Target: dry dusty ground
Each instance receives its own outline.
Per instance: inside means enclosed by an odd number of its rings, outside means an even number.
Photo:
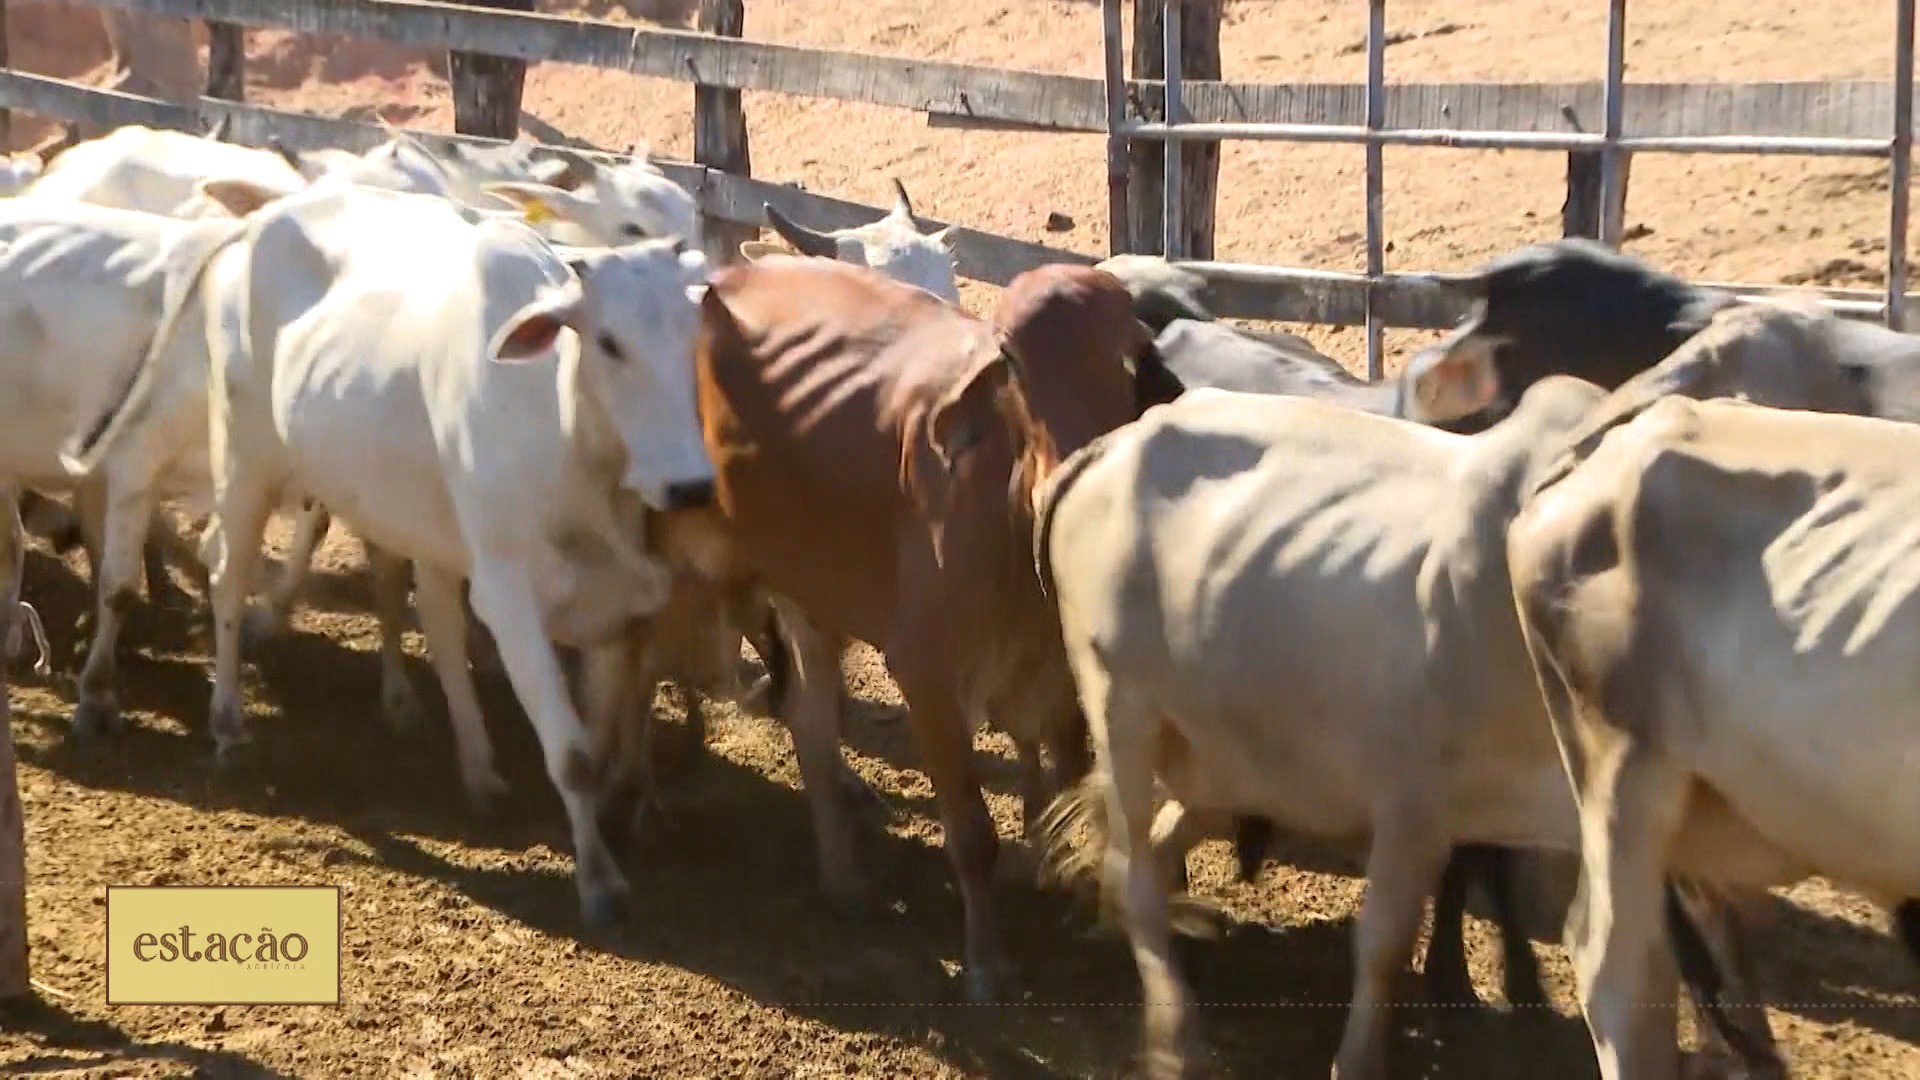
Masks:
[[[464,815],[444,724],[413,742],[391,735],[377,718],[375,636],[355,545],[333,540],[310,607],[290,635],[263,648],[247,681],[258,748],[244,768],[214,771],[205,732],[207,651],[178,612],[137,613],[123,670],[131,730],[107,746],[66,745],[71,685],[18,685],[12,696],[29,830],[31,937],[43,1006],[0,1017],[0,1071],[41,1075],[876,1075],[1113,1076],[1131,1071],[1138,985],[1122,942],[1087,932],[1086,913],[1064,897],[1009,885],[1004,916],[1029,996],[1016,1006],[974,1009],[955,1003],[959,906],[947,874],[932,805],[878,658],[856,651],[847,667],[860,703],[848,727],[856,766],[885,793],[895,820],[869,824],[865,855],[878,902],[864,919],[831,916],[814,891],[809,830],[786,732],[772,720],[723,711],[712,730],[713,760],[676,786],[676,817],[630,857],[637,916],[622,935],[599,941],[579,936],[563,824],[529,732],[502,679],[482,678],[485,702],[515,796],[495,822]],[[875,203],[898,174],[927,212],[994,231],[1096,251],[1104,245],[1100,139],[931,131],[906,113],[748,94],[757,172]],[[103,885],[163,882],[341,884],[347,893],[346,1002],[342,1008],[107,1008],[102,1001]],[[1212,844],[1195,855],[1194,889],[1225,904],[1224,934],[1191,951],[1216,1065],[1229,1076],[1325,1077],[1348,991],[1350,923],[1362,890],[1350,856],[1299,848],[1258,887],[1233,883],[1224,850]],[[1872,284],[1884,252],[1885,181],[1864,164],[1723,158],[1644,158],[1635,165],[1629,220],[1653,230],[1632,249],[1681,272],[1720,279]],[[1802,1076],[1858,1077],[1920,1074],[1918,979],[1867,906],[1812,882],[1781,902],[1759,948],[1775,1026]],[[1631,29],[1632,77],[1646,79],[1880,78],[1890,65],[1890,4],[1785,2],[1759,7],[1638,0]],[[872,0],[853,9],[829,0],[761,1],[748,15],[753,37],[1092,74],[1098,70],[1098,5],[1069,0]],[[1387,153],[1392,266],[1456,269],[1557,229],[1561,160],[1550,155],[1398,150]],[[1433,33],[1390,50],[1389,75],[1403,79],[1583,79],[1600,72],[1604,5],[1591,0],[1396,0],[1392,28]],[[1222,255],[1357,269],[1362,255],[1359,149],[1230,146],[1219,216]],[[451,112],[435,59],[381,46],[253,34],[253,96],[268,103],[446,128]],[[1410,1012],[1396,1042],[1396,1075],[1529,1078],[1589,1075],[1587,1039],[1570,1010],[1563,953],[1541,942],[1559,1010],[1528,1017]],[[1230,4],[1225,67],[1234,79],[1359,79],[1364,7],[1347,0]],[[674,157],[690,149],[687,87],[551,65],[531,74],[530,111],[602,146],[644,139]],[[16,4],[14,56],[39,70],[96,77],[104,43],[82,18]],[[85,593],[71,568],[35,553],[27,587],[66,650]],[[1018,830],[1004,745],[985,736],[993,807],[1007,836]],[[1484,925],[1470,937],[1483,994],[1499,985]],[[1359,335],[1314,329],[1316,338],[1351,361]],[[1042,231],[1050,209],[1081,223],[1064,237]],[[598,0],[590,9],[616,19],[644,5]],[[424,662],[413,673],[435,709],[440,699]]]

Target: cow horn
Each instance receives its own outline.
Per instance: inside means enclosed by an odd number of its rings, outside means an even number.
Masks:
[[[232,115],[228,113],[221,113],[203,136],[210,141],[225,142],[232,125]]]
[[[768,225],[799,252],[805,255],[832,259],[837,256],[838,248],[834,238],[827,234],[806,228],[790,220],[770,203],[764,203],[763,208]]]
[[[903,184],[897,177],[892,177],[891,181],[895,194],[895,202],[891,212],[895,215],[904,218],[909,222],[917,224],[913,207],[911,201]]]
[[[81,141],[75,125],[69,124],[62,127],[57,135],[46,139],[29,150],[40,158],[43,168],[51,164],[58,155],[76,145]]]
[[[598,162],[572,149],[563,147],[553,147],[548,150],[552,157],[566,165],[566,176],[561,178],[564,182],[554,185],[570,189],[595,181],[600,167]]]
[[[1487,279],[1483,273],[1465,273],[1431,272],[1418,275],[1409,275],[1433,287],[1471,297],[1478,297],[1484,295]]]

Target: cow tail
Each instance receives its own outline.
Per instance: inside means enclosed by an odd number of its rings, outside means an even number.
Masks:
[[[155,383],[157,360],[170,342],[178,323],[208,266],[216,255],[248,231],[248,222],[235,220],[230,227],[216,234],[194,237],[187,242],[183,267],[170,268],[158,326],[120,393],[110,401],[107,409],[61,451],[60,462],[71,478],[80,479],[92,473],[122,435],[145,411]]]
[[[1034,493],[1035,515],[1033,549],[1035,569],[1043,593],[1050,596],[1054,593],[1050,559],[1052,526],[1056,508],[1065,491],[1089,467],[1102,457],[1110,445],[1114,432],[1109,432],[1096,438],[1067,457],[1041,483]]]
[[[1061,792],[1034,822],[1041,853],[1040,882],[1072,888],[1091,882],[1097,891],[1100,922],[1109,923],[1119,914],[1118,898],[1112,894],[1102,870],[1106,862],[1109,834],[1106,811],[1106,789],[1110,780],[1104,766],[1093,768],[1074,785]]]

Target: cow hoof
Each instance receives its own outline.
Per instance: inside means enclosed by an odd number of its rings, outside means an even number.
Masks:
[[[971,1004],[993,1004],[1008,1000],[1008,988],[1011,983],[1011,971],[1005,963],[970,966],[965,976],[965,990],[967,1001]]]
[[[245,724],[243,715],[237,706],[215,708],[210,718],[210,727],[215,743],[215,756],[217,765],[224,767],[237,763],[252,742],[252,737]]]
[[[248,609],[241,622],[241,648],[249,652],[277,635],[284,626],[284,622],[265,609],[257,607]]]
[[[117,734],[124,729],[124,721],[116,702],[110,699],[84,699],[76,705],[72,719],[72,733],[82,740],[94,739],[106,735]]]
[[[1480,1008],[1484,1003],[1477,993],[1470,981],[1463,981],[1457,978],[1449,977],[1429,980],[1428,985],[1428,998],[1432,1003],[1450,1008]]]
[[[609,887],[581,896],[581,910],[583,923],[588,930],[595,933],[604,933],[616,929],[622,922],[627,904],[627,893],[624,887]]]
[[[250,755],[252,746],[251,739],[239,739],[241,740],[218,743],[215,749],[215,766],[220,769],[236,768],[245,762]]]
[[[382,704],[383,714],[390,729],[397,735],[404,737],[417,736],[424,729],[424,710],[410,684],[403,681],[384,688],[382,692]]]
[[[463,779],[463,786],[469,812],[478,820],[487,821],[495,818],[510,791],[509,784],[490,767],[468,773]]]

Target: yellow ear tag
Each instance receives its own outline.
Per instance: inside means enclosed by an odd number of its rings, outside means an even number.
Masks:
[[[523,209],[523,218],[528,224],[538,225],[555,219],[556,217],[551,207],[545,200],[535,199],[525,205]]]

